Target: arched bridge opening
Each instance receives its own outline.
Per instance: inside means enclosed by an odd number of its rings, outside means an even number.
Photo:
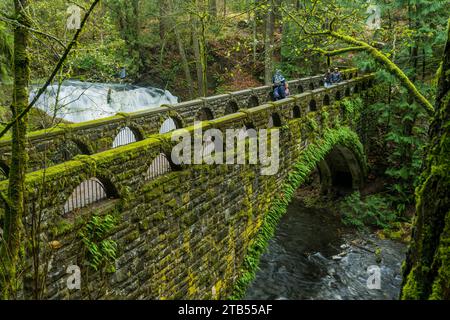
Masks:
[[[321,188],[323,193],[327,193],[331,191],[340,194],[346,194],[358,189],[362,186],[364,179],[364,173],[363,166],[355,155],[353,151],[346,147],[341,145],[336,145],[317,166],[320,177]]]

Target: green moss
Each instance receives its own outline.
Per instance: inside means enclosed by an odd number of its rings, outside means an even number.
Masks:
[[[334,146],[340,144],[345,146],[354,151],[355,155],[362,164],[366,163],[362,145],[356,133],[348,128],[344,127],[337,129],[326,129],[323,138],[311,145],[304,151],[295,165],[293,170],[288,176],[279,193],[271,203],[270,209],[265,215],[263,219],[262,224],[255,238],[252,240],[239,273],[239,277],[234,286],[233,292],[230,299],[242,299],[249,284],[255,277],[259,262],[260,257],[264,252],[267,246],[268,242],[273,236],[277,227],[279,220],[286,212],[287,208],[293,197],[296,189],[306,180],[308,176],[316,167],[319,162],[324,159],[328,152],[330,152]]]

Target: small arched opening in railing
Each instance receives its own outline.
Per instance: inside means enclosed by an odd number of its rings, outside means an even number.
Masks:
[[[335,97],[336,101],[340,101],[341,99],[341,92],[339,91],[337,91],[335,95]]]
[[[225,109],[225,115],[236,113],[240,110],[239,109],[237,102],[233,100],[230,100],[227,105]]]
[[[257,107],[259,104],[259,100],[257,96],[251,96],[248,101],[248,108],[250,108]]]
[[[323,86],[325,85],[323,80],[320,80],[319,82],[319,86],[321,87],[325,87]]]
[[[173,171],[173,165],[166,155],[167,154],[161,153],[152,161],[152,162],[146,172],[145,177],[145,181],[149,181],[157,178],[158,177],[170,172]]]
[[[94,177],[84,181],[75,188],[70,196],[65,203],[63,209],[63,214],[66,215],[70,214],[94,204],[100,203],[112,199],[117,198],[117,193],[113,185],[106,181]]]
[[[347,80],[347,75],[344,73],[342,76],[342,78],[344,81]]]
[[[350,73],[348,78],[350,81],[353,77],[353,73]]]
[[[314,83],[312,82],[310,82],[309,87],[309,88],[311,91],[315,89]]]
[[[357,94],[359,93],[359,86],[360,85],[356,84],[353,90],[354,93]]]
[[[325,95],[323,101],[323,105],[325,106],[329,106],[330,104],[330,99],[329,95]]]
[[[351,96],[351,92],[350,87],[347,87],[345,90],[345,97],[350,97]]]
[[[364,80],[361,85],[362,92],[363,90],[364,92],[367,88],[366,83]]]
[[[204,107],[206,108],[202,108],[198,113],[197,118],[199,121],[205,121],[214,119],[214,116],[211,110],[211,109]]]
[[[68,161],[72,159],[77,155],[84,154],[90,154],[88,147],[83,143],[79,141],[73,140],[64,140],[61,144],[51,159],[53,163],[60,163]]]
[[[309,111],[317,111],[317,104],[315,100],[313,98],[309,103]]]
[[[222,134],[220,130],[216,129],[212,129],[205,132],[203,144],[203,161],[208,164],[213,164],[217,155],[223,154],[224,150],[224,142],[222,138],[221,139]]]
[[[179,119],[173,117],[169,117],[161,125],[159,133],[162,134],[170,132],[178,129],[182,127],[181,122]]]
[[[300,94],[304,92],[304,88],[300,83],[300,86],[299,84],[297,88],[298,92],[299,94],[300,92]]]
[[[115,148],[126,145],[142,140],[142,138],[137,130],[134,130],[129,127],[123,127],[119,132],[115,138],[112,145],[112,148]]]
[[[292,118],[300,118],[301,116],[301,110],[299,106],[297,105],[295,105],[292,110]]]
[[[244,124],[243,130],[252,130],[250,129],[256,130],[256,128],[254,124],[252,123],[254,122],[248,122]]]
[[[273,112],[269,118],[268,128],[279,127],[283,126],[282,125],[282,123],[280,115],[278,113],[274,112],[274,114]]]

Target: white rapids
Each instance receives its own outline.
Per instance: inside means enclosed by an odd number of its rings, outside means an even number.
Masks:
[[[51,116],[75,123],[98,119],[114,115],[121,112],[132,112],[147,109],[156,108],[164,104],[174,104],[178,102],[178,98],[172,95],[169,91],[150,87],[140,87],[132,85],[120,84],[92,83],[71,80],[65,81],[60,86],[56,84],[49,86],[44,94],[40,97],[35,106],[44,111]],[[37,88],[32,88],[30,96],[30,102],[37,93]]]

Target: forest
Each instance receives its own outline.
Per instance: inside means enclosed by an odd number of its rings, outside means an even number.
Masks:
[[[50,299],[44,287],[49,275],[38,266],[45,255],[43,242],[59,249],[60,241],[39,237],[41,223],[36,223],[28,208],[43,205],[43,201],[33,206],[29,181],[38,181],[32,153],[40,148],[30,148],[32,137],[89,121],[143,110],[238,92],[248,89],[274,85],[277,72],[288,81],[319,75],[326,83],[327,71],[357,69],[359,75],[374,75],[376,102],[361,106],[361,99],[350,100],[348,108],[359,108],[353,119],[367,158],[367,174],[362,188],[329,196],[315,195],[299,196],[306,205],[325,207],[337,214],[340,230],[348,230],[362,238],[369,234],[374,237],[373,258],[378,261],[385,251],[379,240],[401,245],[397,266],[391,267],[399,275],[391,298],[403,300],[450,300],[450,0],[444,0],[61,0],[1,0],[0,7],[0,296],[4,300],[23,299]],[[116,220],[89,214],[90,219],[78,234],[93,259],[95,272],[100,264],[109,272],[119,251],[117,238],[104,240],[112,234]],[[249,271],[248,280],[242,274],[242,289],[223,289],[227,296],[236,299],[260,297],[246,292],[257,271]],[[43,177],[53,174],[61,161],[45,165]],[[74,157],[77,161],[89,163],[91,154],[97,160],[95,151]],[[344,299],[371,299],[370,294],[358,296],[344,295]],[[334,252],[328,258],[338,264],[342,259]],[[180,293],[167,296],[173,299],[191,298]],[[65,161],[71,160],[71,147],[63,156]],[[23,293],[27,285],[34,288],[29,296]],[[266,271],[261,264],[256,279]],[[212,292],[221,292],[221,286],[216,284]],[[292,299],[315,297],[300,294]],[[267,240],[260,250],[267,252]],[[369,245],[357,242],[355,248]],[[151,299],[163,296],[150,294]],[[169,289],[160,287],[158,293]]]

